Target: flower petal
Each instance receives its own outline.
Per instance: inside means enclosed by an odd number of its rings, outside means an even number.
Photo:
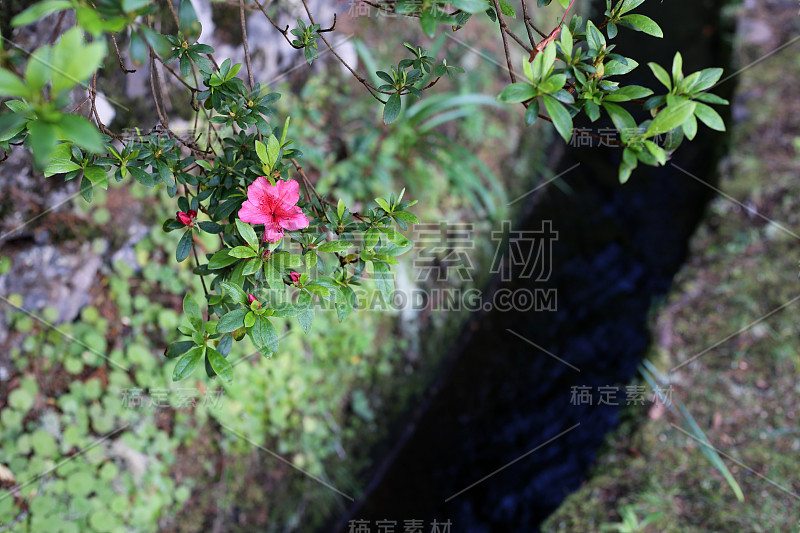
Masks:
[[[305,228],[309,226],[309,220],[298,206],[293,206],[289,209],[283,210],[280,214],[280,218],[278,218],[278,224],[283,228],[291,231]]]
[[[299,183],[295,180],[291,180],[285,181],[281,180],[277,180],[275,185],[268,193],[283,204],[294,205],[299,201]]]
[[[272,217],[259,208],[259,205],[249,200],[248,200],[243,203],[241,208],[238,213],[239,218],[244,222],[255,224],[263,224],[267,220],[271,221]]]
[[[264,241],[272,243],[278,242],[283,236],[283,229],[273,222],[271,217],[268,221],[264,222],[265,230],[264,237]]]

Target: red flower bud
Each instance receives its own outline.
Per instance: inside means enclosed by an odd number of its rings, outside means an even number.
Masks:
[[[296,283],[298,282],[300,278],[300,274],[294,271],[291,271],[290,273],[290,277],[292,281],[292,283]]]
[[[248,303],[251,304],[255,301],[256,302],[258,303],[257,308],[260,308],[260,303],[257,298],[253,295],[252,294],[248,294]]]
[[[176,217],[180,222],[186,226],[191,226],[196,218],[197,214],[196,210],[190,210],[187,212],[183,212],[181,211],[177,212]]]

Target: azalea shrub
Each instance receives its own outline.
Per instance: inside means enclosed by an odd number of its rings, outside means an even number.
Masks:
[[[18,147],[30,150],[35,166],[46,175],[79,180],[81,196],[91,202],[95,187],[108,188],[109,176],[118,181],[132,179],[145,187],[164,187],[176,202],[176,216],[163,222],[163,230],[183,232],[175,252],[176,262],[192,261],[204,294],[186,294],[182,305],[187,322],[178,329],[184,338],[166,347],[165,356],[178,359],[173,378],[182,380],[203,364],[207,374],[231,382],[234,371],[227,360],[233,341],[249,337],[261,353],[271,356],[278,348],[283,320],[296,320],[306,332],[312,325],[316,306],[330,305],[342,321],[356,308],[353,286],[367,282],[388,302],[393,292],[392,264],[413,245],[401,232],[418,222],[402,192],[384,194],[371,205],[352,211],[341,199],[321,197],[301,166],[302,154],[290,137],[290,118],[277,117],[273,105],[281,96],[256,82],[243,31],[245,65],[215,59],[213,47],[199,42],[200,25],[190,0],[160,3],[148,0],[46,0],[28,7],[11,20],[14,27],[40,23],[44,16],[59,16],[52,39],[26,56],[8,48],[0,57],[0,94],[8,111],[0,115],[0,149],[7,152]],[[506,52],[510,83],[496,98],[502,103],[522,103],[525,124],[547,119],[567,142],[573,136],[573,119],[583,112],[593,123],[604,116],[619,132],[617,144],[623,149],[619,177],[624,183],[638,164],[663,165],[685,137],[692,140],[700,122],[715,130],[725,129],[719,114],[708,105],[728,102],[708,92],[721,77],[721,69],[710,68],[684,76],[681,55],[677,54],[669,71],[652,62],[648,66],[667,91],[663,94],[618,80],[639,65],[616,51],[612,41],[621,28],[662,38],[661,28],[650,18],[633,12],[644,0],[607,0],[603,21],[594,22],[575,15],[566,21],[573,2],[558,1],[565,9],[560,23],[547,34],[532,23],[525,0],[519,0],[527,42],[510,29],[509,20],[517,18],[517,9],[505,0],[437,0],[421,3],[409,0],[375,5],[377,9],[419,19],[422,31],[431,38],[443,24],[456,32],[478,14],[496,23]],[[410,43],[397,43],[403,57],[396,65],[373,73],[383,84],[373,84],[336,54],[326,35],[336,30],[317,24],[308,5],[291,31],[274,23],[278,5],[265,6],[254,0],[255,6],[309,63],[319,59],[318,48],[324,44],[381,106],[384,124],[392,124],[401,116],[405,100],[420,98],[442,78],[455,76],[464,71]],[[115,132],[102,122],[97,111],[98,85],[110,79],[103,70],[118,67],[126,75],[147,63],[160,128],[152,131]],[[195,127],[189,136],[172,131],[164,102],[169,100],[162,74],[187,95]],[[518,79],[509,54],[509,38],[526,53]],[[76,25],[67,28],[64,13],[74,10]],[[633,106],[644,112],[646,120],[634,120]]]

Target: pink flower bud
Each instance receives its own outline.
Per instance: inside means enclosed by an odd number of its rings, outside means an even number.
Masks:
[[[260,308],[260,303],[257,298],[253,295],[252,294],[248,294],[248,303],[251,304],[255,301],[256,302],[258,303],[257,308]]]
[[[292,283],[296,283],[298,282],[300,278],[300,274],[294,271],[291,271],[290,273],[290,277],[292,281]]]

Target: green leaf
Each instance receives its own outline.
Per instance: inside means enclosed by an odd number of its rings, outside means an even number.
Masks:
[[[410,223],[415,224],[419,223],[419,220],[417,216],[410,212],[404,211],[396,211],[390,215],[394,218]]]
[[[242,273],[243,276],[249,276],[255,273],[261,269],[262,264],[262,260],[259,258],[254,258],[247,261],[243,270]]]
[[[233,383],[233,368],[229,361],[222,356],[218,351],[208,346],[207,353],[208,361],[215,372],[220,378],[229,384]]]
[[[383,120],[386,125],[390,124],[395,121],[401,110],[401,98],[399,93],[395,92],[388,99],[384,107],[383,116]]]
[[[697,121],[693,115],[692,115],[683,123],[681,127],[687,139],[692,140],[695,138],[697,131]]]
[[[203,316],[199,307],[191,295],[187,293],[185,296],[183,303],[183,311],[194,327],[197,329],[202,325]]]
[[[76,9],[76,18],[78,25],[97,38],[102,34],[104,28],[104,24],[97,11],[90,7],[80,7]]]
[[[50,1],[39,2],[29,7],[12,19],[11,24],[14,27],[22,26],[31,24],[50,14],[72,8],[72,3],[67,0],[48,0]]]
[[[719,114],[712,108],[702,103],[697,102],[694,113],[702,122],[712,129],[719,131],[725,131],[725,125],[723,120]]]
[[[303,292],[298,299],[298,305],[299,311],[297,317],[298,321],[305,332],[308,333],[311,329],[314,317],[314,313],[313,300],[310,293],[306,292]]]
[[[369,228],[364,235],[364,241],[365,249],[370,250],[376,246],[379,241],[380,237],[378,230],[374,228]]]
[[[655,157],[658,162],[662,166],[666,164],[666,152],[660,147],[650,140],[646,140],[644,144],[648,151]]]
[[[605,38],[590,19],[587,23],[586,33],[587,41],[591,49],[598,51],[602,51],[606,44]]]
[[[165,36],[157,33],[145,25],[139,25],[139,29],[146,42],[150,45],[161,58],[166,58],[171,54],[172,46]]]
[[[224,249],[217,252],[213,255],[209,261],[208,266],[209,270],[216,270],[224,268],[238,261],[238,258],[229,255],[229,249]]]
[[[670,77],[666,70],[662,67],[656,63],[650,62],[648,65],[655,76],[668,90],[672,91],[672,82]]]
[[[561,45],[562,53],[569,58],[571,58],[573,50],[574,42],[573,36],[568,26],[564,25],[561,31],[560,43]]]
[[[68,159],[52,159],[44,170],[44,176],[49,177],[56,174],[61,174],[77,170],[81,168],[78,164]]]
[[[672,70],[672,76],[673,82],[676,86],[683,78],[682,67],[682,56],[680,52],[676,52],[676,53],[673,59]]]
[[[28,88],[20,78],[8,70],[0,68],[0,96],[5,96],[25,98],[29,98],[30,96]]]
[[[375,283],[385,302],[389,303],[392,302],[394,291],[394,280],[391,272],[388,266],[384,263],[377,261],[372,261]]]
[[[283,279],[280,273],[274,267],[270,262],[264,264],[265,281],[266,281],[270,288],[275,289],[282,287],[284,284]]]
[[[258,253],[246,246],[238,246],[228,251],[229,256],[236,258],[248,258],[255,257]]]
[[[254,312],[251,310],[245,315],[244,320],[244,327],[247,328],[251,328],[255,323],[256,316]]]
[[[82,31],[77,27],[73,27],[62,35],[58,43],[53,46],[52,55],[52,64],[60,67],[52,70],[52,90],[55,94],[72,88],[88,79],[101,66],[106,53],[105,41],[97,41],[87,45],[85,44]]]
[[[502,14],[507,17],[516,18],[516,13],[514,7],[510,4],[504,0],[499,0],[500,9]],[[486,2],[482,2],[483,8],[481,11],[485,10],[486,6]]]
[[[80,192],[85,201],[90,202],[92,201],[93,193],[93,185],[91,181],[84,175],[83,176],[80,183]]]
[[[485,0],[449,0],[449,3],[456,8],[467,13],[473,14],[482,12],[486,10],[487,4]],[[514,16],[509,14],[504,12],[505,15],[510,16]],[[502,2],[501,4],[501,11],[502,9]]]
[[[179,341],[169,344],[167,347],[164,354],[167,358],[171,359],[176,358],[181,355],[187,352],[192,348],[196,346],[193,341]]]
[[[179,381],[184,379],[193,373],[204,354],[205,347],[201,346],[197,346],[190,350],[178,360],[173,372],[173,381]]]
[[[271,172],[274,168],[278,161],[280,153],[280,143],[274,135],[270,135],[267,142],[266,151],[266,162]]]
[[[669,131],[681,125],[689,119],[693,114],[696,106],[696,102],[686,101],[675,105],[663,108],[653,120],[650,125],[646,133],[647,136],[658,135]]]
[[[187,230],[183,235],[180,240],[177,247],[176,252],[176,259],[179,263],[185,260],[189,255],[191,251],[192,247],[192,234],[191,230]]]
[[[609,115],[616,129],[622,133],[626,132],[629,134],[635,133],[636,128],[637,126],[635,121],[628,111],[616,104],[605,102],[602,103],[603,107]]]
[[[545,93],[550,94],[554,93],[558,91],[563,87],[566,82],[566,76],[563,74],[556,74],[549,77],[541,83],[539,87],[541,92]]]
[[[723,72],[723,69],[719,68],[708,68],[698,72],[699,76],[688,86],[686,90],[691,93],[703,91],[712,87],[717,83]]]
[[[626,74],[638,67],[638,63],[630,58],[626,58],[626,63],[616,60],[612,60],[604,65],[604,77],[608,77],[622,75]]]
[[[148,49],[146,44],[137,31],[131,31],[130,36],[129,52],[134,65],[134,66],[139,67],[143,66],[147,60],[148,54]]]
[[[538,95],[537,89],[529,83],[517,82],[505,87],[497,97],[497,101],[504,103],[513,103],[522,102],[533,98]]]
[[[28,122],[28,127],[29,135],[27,141],[29,144],[37,166],[44,169],[49,163],[52,154],[57,144],[57,126],[37,120]]]
[[[572,136],[573,125],[571,116],[564,106],[554,98],[548,95],[544,95],[543,98],[544,103],[550,117],[559,134],[560,134],[568,143]]]
[[[537,119],[539,114],[540,107],[538,99],[533,99],[530,103],[526,111],[525,116],[525,124],[528,126],[532,125]]]
[[[248,224],[236,218],[236,223],[237,229],[239,233],[245,240],[250,247],[254,250],[259,250],[259,243],[258,238],[253,228]],[[250,255],[245,257],[251,257]]]
[[[234,301],[246,306],[249,306],[249,300],[247,295],[242,288],[232,283],[227,281],[220,282],[220,286],[234,298]]]
[[[629,11],[633,10],[644,2],[644,0],[624,0],[614,9],[618,15],[622,15]]]
[[[609,40],[615,38],[618,33],[618,29],[616,24],[613,21],[609,20],[606,27],[607,33]]]
[[[626,183],[629,179],[634,168],[624,164],[621,164],[619,168],[619,182],[622,184]]]
[[[386,213],[390,213],[391,212],[391,208],[389,204],[385,199],[381,198],[376,198],[375,200],[378,204]]]
[[[430,38],[434,38],[436,31],[436,17],[434,13],[434,9],[438,9],[438,6],[426,9],[420,12],[420,24],[421,28],[426,35]],[[386,122],[387,124],[390,122]]]
[[[70,114],[63,114],[59,123],[59,127],[61,136],[87,151],[95,153],[103,153],[107,151],[101,135],[95,126],[82,116]]]
[[[640,86],[632,85],[619,88],[615,91],[604,96],[604,101],[611,102],[617,102],[628,101],[634,99],[639,99],[653,94],[653,91],[647,88]]]
[[[709,104],[722,105],[727,105],[730,103],[726,100],[716,95],[709,93],[697,93],[692,96],[693,99],[701,101]]]
[[[629,23],[645,33],[659,38],[663,38],[663,33],[658,24],[647,16],[636,14],[632,14],[624,17],[621,20]]]
[[[354,246],[352,243],[341,240],[336,241],[332,241],[326,242],[321,245],[317,248],[318,251],[323,252],[341,253]]]
[[[202,26],[198,19],[196,12],[190,0],[182,0],[178,11],[179,27],[183,34],[189,39],[195,42],[202,32]]]
[[[385,235],[389,240],[391,242],[398,246],[403,247],[407,246],[409,244],[409,240],[402,234],[392,228],[386,228],[382,227],[378,230]]]
[[[253,326],[249,331],[252,340],[256,347],[261,351],[266,350],[273,353],[277,352],[278,346],[278,335],[274,327],[268,319],[262,316],[258,316]]]
[[[248,309],[236,309],[229,312],[222,316],[218,322],[216,330],[219,333],[225,333],[232,332],[240,328],[244,327],[244,318],[250,310]]]

